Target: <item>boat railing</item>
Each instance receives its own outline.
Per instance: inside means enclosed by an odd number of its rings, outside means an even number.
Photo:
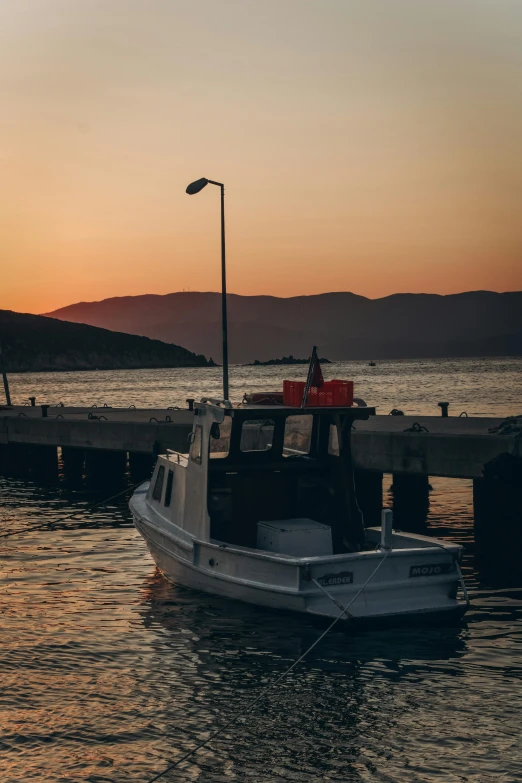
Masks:
[[[188,454],[179,452],[172,449],[166,449],[166,454],[169,461],[172,456],[177,463],[177,464],[181,464],[181,459],[184,462],[188,462]]]
[[[201,403],[206,404],[210,403],[210,404],[218,407],[221,405],[228,409],[232,409],[234,407],[230,401],[223,398],[206,397],[202,397],[200,401]]]
[[[309,452],[285,446],[283,446],[282,452],[283,456],[288,457],[309,457]]]

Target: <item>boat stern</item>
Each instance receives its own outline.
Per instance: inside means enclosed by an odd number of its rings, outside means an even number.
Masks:
[[[349,555],[341,561],[325,563],[311,561],[301,569],[300,588],[306,596],[306,612],[334,617],[343,612],[346,618],[391,618],[452,613],[462,615],[468,606],[467,596],[460,569],[462,547],[426,537],[395,534],[391,549],[384,549],[377,546],[375,550]],[[370,532],[380,537],[380,528],[373,528]],[[463,596],[459,599],[459,587]]]

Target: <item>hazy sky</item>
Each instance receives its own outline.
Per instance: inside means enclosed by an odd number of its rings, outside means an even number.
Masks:
[[[121,295],[219,289],[219,190],[211,187],[191,198],[183,192],[191,180],[204,176],[226,182],[229,290],[236,293],[290,295],[345,289],[374,298],[398,291],[452,292],[482,288],[505,290],[522,289],[522,0],[0,0],[0,307],[41,313],[72,302]]]

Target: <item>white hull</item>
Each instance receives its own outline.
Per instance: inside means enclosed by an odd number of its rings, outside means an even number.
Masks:
[[[421,536],[394,534],[392,550],[387,554],[384,550],[317,557],[294,557],[196,539],[156,512],[147,500],[145,486],[135,493],[130,505],[136,527],[145,540],[155,562],[167,579],[185,587],[262,606],[328,617],[339,616],[341,607],[350,606],[345,618],[378,619],[437,614],[463,613],[467,605],[456,598],[459,576],[455,562],[461,547]],[[380,531],[372,528],[367,534],[378,544]]]

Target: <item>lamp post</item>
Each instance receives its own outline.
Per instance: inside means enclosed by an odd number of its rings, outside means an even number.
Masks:
[[[227,315],[226,292],[226,261],[225,238],[224,190],[224,184],[204,178],[202,178],[191,183],[186,189],[186,194],[193,195],[201,191],[208,183],[220,187],[221,193],[221,261],[222,283],[222,347],[223,381],[223,395],[225,400],[229,400],[228,359]]]

